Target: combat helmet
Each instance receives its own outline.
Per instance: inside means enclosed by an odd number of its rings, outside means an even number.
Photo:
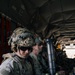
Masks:
[[[20,28],[16,28],[13,32],[8,42],[8,45],[12,46],[11,47],[12,52],[13,51],[17,51],[17,48],[18,46],[29,47],[33,46],[35,42],[34,41],[34,37],[32,33],[26,28],[24,28],[18,27]]]
[[[39,46],[44,44],[43,40],[41,38],[38,34],[36,34],[35,39],[35,45],[38,44],[36,45],[40,45]]]

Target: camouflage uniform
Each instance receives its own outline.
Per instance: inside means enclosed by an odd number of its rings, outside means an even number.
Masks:
[[[48,58],[47,54],[48,56],[47,52],[47,48],[45,47],[43,47],[42,50],[38,55],[38,59],[42,67],[43,73],[48,74],[49,72],[49,68],[48,62]]]
[[[36,55],[32,53],[30,53],[31,58],[33,59],[35,71],[35,75],[43,75],[42,72],[42,68],[38,60]]]
[[[26,59],[28,58],[23,58],[19,57],[16,53],[19,49],[17,48],[20,46],[27,47],[31,47],[34,43],[34,39],[32,33],[30,33],[30,31],[25,28],[18,28],[15,30],[14,31],[9,40],[8,43],[11,47],[11,50],[14,51],[10,56],[10,53],[7,57],[6,55],[7,59],[3,61],[0,67],[0,75],[33,75],[33,71],[31,63]]]
[[[0,75],[33,75],[32,65],[31,65],[29,61],[26,60],[28,59],[23,59],[19,57],[16,55],[14,55],[13,58],[9,58],[2,63],[0,67]]]

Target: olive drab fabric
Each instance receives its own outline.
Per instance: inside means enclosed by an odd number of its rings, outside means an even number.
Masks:
[[[13,58],[10,58],[4,61],[0,67],[1,68],[0,71],[0,75],[33,75],[33,71],[32,66],[28,60],[27,59],[23,59],[19,57],[16,55],[14,55]]]
[[[47,62],[46,64],[46,58],[45,60],[40,52],[38,55],[38,60],[42,68],[42,70],[41,70],[43,73],[43,75],[49,75],[49,67]]]
[[[35,75],[43,75],[42,72],[42,68],[36,56],[34,55],[36,54],[30,53],[30,56],[33,60],[35,71]]]

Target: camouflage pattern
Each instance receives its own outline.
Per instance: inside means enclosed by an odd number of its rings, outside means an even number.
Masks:
[[[34,45],[34,36],[33,35],[28,29],[19,27],[20,28],[15,29],[12,34],[8,42],[8,45],[11,45],[11,49],[12,51],[17,50],[17,46],[21,46],[28,47]]]
[[[21,58],[16,55],[15,55],[11,58],[9,58],[2,63],[0,67],[0,75],[33,75],[33,72],[32,67],[30,63],[27,59],[23,59]]]

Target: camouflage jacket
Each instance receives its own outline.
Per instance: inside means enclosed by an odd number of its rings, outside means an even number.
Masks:
[[[36,55],[31,52],[30,55],[33,60],[35,71],[35,75],[43,75],[42,70],[42,68],[38,60]]]
[[[25,59],[25,60],[21,58],[16,55],[15,55],[11,58],[9,58],[4,61],[3,62],[0,67],[0,75],[33,75],[33,72],[32,67],[29,61]]]

